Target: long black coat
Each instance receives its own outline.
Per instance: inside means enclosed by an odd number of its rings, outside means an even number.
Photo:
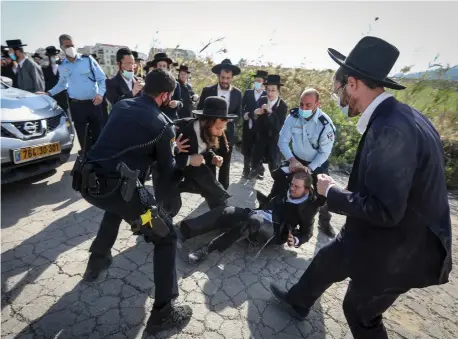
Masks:
[[[240,90],[236,87],[232,87],[230,94],[230,104],[228,108],[228,114],[234,114],[241,118],[242,110],[242,95]],[[218,96],[218,84],[214,85],[203,88],[197,108],[197,110],[203,110],[204,104],[205,99],[210,96]],[[235,139],[235,119],[233,122],[232,120],[228,122],[226,132],[227,138],[231,146],[234,145]]]
[[[288,107],[286,103],[279,97],[277,102],[272,108],[272,114],[265,113],[261,115],[256,116],[256,120],[255,124],[253,128],[256,135],[256,139],[261,138],[267,138],[275,140],[275,142],[278,142],[279,134],[284,123],[288,111]],[[264,96],[259,99],[257,103],[257,107],[259,108],[268,103],[268,96]]]
[[[114,76],[106,80],[106,97],[113,107],[118,101],[125,99],[133,98],[134,97],[132,92],[129,88],[126,82],[123,78],[119,72]],[[135,81],[137,81],[141,78],[135,77],[134,76]],[[142,91],[140,91],[136,96],[140,96]]]
[[[56,74],[54,74],[51,64],[50,65],[42,67],[42,68],[45,84],[45,90],[46,92],[53,88],[58,82],[59,78],[59,71],[58,69]],[[61,108],[65,110],[69,109],[68,108],[68,95],[66,90],[64,90],[53,97]]]
[[[337,213],[347,215],[346,223],[336,240],[340,242],[349,264],[350,276],[354,282],[381,289],[393,287],[413,288],[446,283],[451,269],[451,223],[444,171],[444,155],[439,135],[427,118],[412,108],[391,97],[383,101],[375,110],[371,118],[367,129],[360,142],[348,186],[348,191],[341,190],[335,186],[330,189],[327,198],[329,209]]]
[[[257,101],[254,94],[256,92],[252,89],[247,89],[244,94],[242,101],[242,116],[248,113],[253,125],[252,129],[249,128],[249,120],[243,120],[242,150],[242,154],[250,154],[250,150],[252,149],[254,141],[254,136],[253,129],[255,120],[254,113],[257,107]],[[264,90],[258,100],[267,93]]]
[[[187,83],[183,84],[177,80],[180,86],[181,92],[181,96],[183,104],[183,107],[178,111],[178,115],[179,119],[192,117],[192,111],[193,107],[192,96],[195,94],[191,86]]]

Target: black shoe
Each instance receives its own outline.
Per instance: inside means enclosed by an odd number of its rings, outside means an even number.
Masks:
[[[247,179],[249,178],[250,170],[251,169],[248,169],[244,168],[243,170],[242,177],[243,179]]]
[[[257,175],[257,179],[262,180],[264,179],[264,174],[261,174],[261,173]]]
[[[257,178],[258,174],[258,172],[257,171],[253,169],[254,170],[251,170],[248,176],[248,179],[251,180]]]
[[[336,234],[329,221],[326,222],[322,221],[319,220],[319,224],[318,228],[326,235],[329,237],[333,238],[337,235]]]
[[[209,252],[208,250],[209,250],[208,246],[204,246],[188,254],[188,259],[191,264],[197,264],[203,260],[207,256]]]
[[[310,310],[309,309],[294,305],[290,304],[288,300],[287,299],[287,291],[275,283],[271,283],[270,286],[271,291],[276,300],[280,302],[282,306],[284,306],[288,309],[289,313],[297,319],[302,321],[306,318]]]
[[[107,256],[96,256],[93,254],[91,254],[86,270],[83,276],[83,280],[87,282],[91,282],[96,280],[102,271],[106,270],[111,266],[112,262],[112,256],[110,252]]]
[[[186,325],[191,318],[192,314],[192,310],[189,306],[185,305],[181,306],[176,306],[171,304],[171,303],[161,309],[153,309],[147,323],[146,327],[146,331],[153,334],[166,330],[177,327],[181,325]]]

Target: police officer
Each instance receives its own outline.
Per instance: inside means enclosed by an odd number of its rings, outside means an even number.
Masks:
[[[305,170],[312,173],[315,186],[316,184],[316,175],[320,173],[328,174],[328,159],[331,153],[334,142],[335,134],[335,128],[329,116],[319,109],[319,92],[315,89],[311,88],[304,91],[301,96],[300,101],[300,107],[291,110],[289,115],[285,121],[280,133],[278,145],[281,152],[289,164],[285,164],[272,173],[274,184],[269,197],[273,197],[287,190],[289,183],[289,173]],[[335,233],[330,224],[331,216],[326,205],[320,208],[319,219],[319,227],[327,236],[334,237]],[[289,145],[292,139],[292,150]]]
[[[86,124],[89,124],[89,136],[87,141],[89,145],[93,145],[99,136],[104,119],[104,107],[103,102],[106,89],[106,75],[92,56],[77,53],[71,36],[64,34],[59,37],[60,45],[66,56],[59,67],[59,82],[45,94],[53,96],[67,89],[69,100],[69,106],[72,119],[74,123],[79,143],[83,147],[84,136]]]
[[[158,69],[147,75],[143,96],[120,101],[113,107],[109,119],[98,140],[84,160],[84,149],[76,163],[82,162],[81,179],[81,193],[88,202],[105,211],[98,233],[90,248],[91,255],[83,279],[87,281],[94,281],[103,269],[107,269],[112,263],[111,249],[116,239],[122,219],[130,223],[135,234],[143,234],[146,242],[154,242],[154,267],[155,301],[146,327],[147,331],[154,333],[164,329],[177,326],[191,317],[192,311],[189,306],[180,306],[172,305],[172,300],[178,296],[178,289],[175,264],[176,246],[176,235],[173,229],[173,223],[162,210],[158,202],[162,200],[170,184],[175,162],[173,152],[175,137],[172,122],[161,112],[161,108],[167,106],[177,82],[169,72]],[[156,198],[146,190],[141,179],[153,161],[157,161],[161,182],[157,185]]]

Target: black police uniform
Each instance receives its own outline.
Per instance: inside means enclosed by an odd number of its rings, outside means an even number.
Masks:
[[[130,202],[125,202],[118,188],[120,180],[120,175],[117,171],[118,163],[124,163],[130,170],[140,170],[138,178],[143,178],[152,162],[157,161],[158,169],[161,174],[161,185],[158,185],[156,196],[159,202],[164,195],[175,164],[172,148],[175,136],[173,125],[163,114],[156,103],[151,97],[144,95],[134,99],[128,99],[118,102],[112,109],[109,120],[92,149],[88,154],[88,162],[94,166],[93,171],[97,177],[97,185],[92,194],[83,195],[89,202],[105,211],[98,233],[90,248],[91,256],[88,266],[88,270],[108,267],[111,263],[111,256],[110,251],[116,239],[122,219],[130,223],[138,219],[148,210],[148,206],[157,204],[153,196],[146,191],[141,184],[143,196],[135,191]],[[178,295],[178,290],[175,266],[176,244],[176,235],[171,226],[166,236],[145,235],[145,241],[154,243],[154,255],[155,309],[166,305]],[[129,148],[131,149],[113,160],[105,160]],[[148,200],[146,204],[144,198]]]

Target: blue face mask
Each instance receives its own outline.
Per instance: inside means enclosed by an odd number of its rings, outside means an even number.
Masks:
[[[262,84],[258,82],[254,82],[254,87],[256,90],[260,90],[262,86]]]
[[[17,59],[15,54],[13,53],[9,53],[9,57],[14,61],[16,61],[16,59]]]
[[[129,80],[132,79],[134,73],[131,71],[122,70],[124,71],[122,73],[125,78]]]
[[[305,119],[309,119],[313,114],[313,110],[304,110],[300,108],[299,109],[299,115],[303,117]]]

